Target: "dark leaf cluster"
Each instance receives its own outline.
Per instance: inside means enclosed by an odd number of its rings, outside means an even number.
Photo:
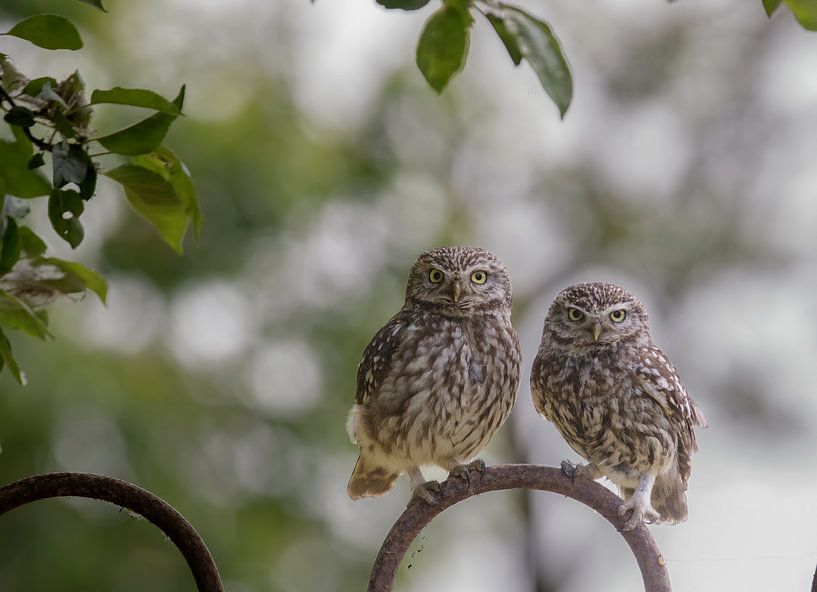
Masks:
[[[47,196],[47,216],[54,233],[75,249],[86,237],[81,218],[95,194],[100,173],[120,184],[131,208],[156,228],[160,237],[179,254],[189,225],[197,235],[202,224],[196,193],[187,169],[171,150],[162,144],[171,124],[182,114],[185,92],[184,85],[172,101],[148,89],[118,87],[93,90],[89,95],[78,71],[61,80],[49,76],[30,79],[17,69],[9,55],[0,54],[0,111],[10,139],[0,139],[0,343],[0,370],[6,367],[18,382],[23,383],[25,377],[13,357],[5,329],[19,330],[41,339],[48,338],[46,306],[61,295],[79,295],[90,289],[104,302],[107,290],[104,278],[81,264],[45,256],[46,244],[24,221],[30,210],[27,201]],[[84,46],[79,31],[69,20],[57,15],[44,14],[28,17],[0,35],[19,37],[47,50],[78,50]],[[150,110],[154,113],[121,129],[98,133],[93,126],[94,106],[121,105]],[[106,171],[98,159],[108,155],[119,155],[121,161]],[[104,12],[101,0],[79,0]]]

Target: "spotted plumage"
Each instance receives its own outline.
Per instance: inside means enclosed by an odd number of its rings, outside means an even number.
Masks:
[[[649,332],[647,312],[641,302],[623,288],[607,283],[584,283],[568,287],[557,295],[546,316],[541,343],[532,368],[531,387],[534,407],[553,423],[572,448],[589,462],[577,471],[591,478],[606,476],[619,486],[623,498],[622,513],[633,510],[625,528],[631,529],[644,519],[675,523],[687,518],[686,488],[691,471],[691,455],[698,450],[693,427],[707,425],[704,416],[679,380],[676,370],[661,350],[653,343]]]
[[[382,495],[390,490],[399,476],[408,472],[414,493],[430,503],[435,503],[434,482],[426,483],[420,472],[420,465],[433,464],[466,477],[464,465],[486,445],[508,416],[514,404],[519,380],[521,357],[517,336],[510,322],[511,284],[503,264],[491,253],[479,248],[455,246],[433,249],[420,255],[410,271],[404,307],[377,332],[366,348],[358,369],[356,401],[349,415],[347,427],[351,439],[360,446],[360,454],[347,489],[351,498]]]

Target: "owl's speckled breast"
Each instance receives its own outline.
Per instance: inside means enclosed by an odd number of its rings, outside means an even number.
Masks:
[[[461,319],[435,315],[433,326],[429,326],[427,317],[421,322],[411,323],[407,328],[402,345],[395,355],[390,372],[384,381],[377,399],[370,409],[372,424],[378,428],[371,434],[386,454],[409,458],[417,464],[437,464],[444,466],[469,460],[486,444],[511,411],[518,387],[520,359],[516,336],[506,315],[491,315],[476,319]]]
[[[633,484],[643,469],[656,464],[664,465],[674,460],[674,454],[669,453],[674,447],[665,418],[656,411],[654,402],[638,394],[640,390],[635,383],[635,375],[626,360],[634,355],[628,347],[604,349],[588,355],[542,357],[539,367],[549,369],[539,374],[545,379],[541,381],[540,396],[534,399],[534,404],[541,413],[551,420],[571,447],[583,457],[601,467],[605,474],[619,484]]]

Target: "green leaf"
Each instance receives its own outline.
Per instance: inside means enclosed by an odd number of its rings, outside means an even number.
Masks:
[[[2,370],[3,366],[7,367],[16,381],[21,385],[25,386],[27,381],[25,375],[21,370],[12,353],[11,345],[1,327],[0,330],[0,360],[3,362],[0,365],[0,370]]]
[[[802,27],[808,30],[817,31],[817,2],[814,0],[784,0],[786,4]]]
[[[42,166],[45,164],[44,157],[42,152],[38,152],[31,157],[27,163],[27,167],[29,170],[33,170]]]
[[[45,340],[47,338],[52,336],[42,318],[27,304],[23,300],[4,290],[0,290],[0,325],[4,326],[17,330],[21,330],[34,337]]]
[[[29,170],[27,165],[33,153],[33,148],[31,143],[25,136],[20,128],[14,126],[12,130],[16,138],[16,142],[0,139],[0,178],[3,182],[6,193],[23,198],[32,198],[48,194],[51,186],[44,176],[38,171]]]
[[[54,189],[50,195],[48,203],[48,216],[52,226],[59,236],[68,242],[72,248],[76,248],[82,241],[84,237],[84,230],[79,220],[80,216],[84,210],[82,197],[77,191]]]
[[[430,0],[376,0],[377,3],[388,9],[418,10],[428,4]]]
[[[119,104],[153,109],[158,111],[172,115],[181,115],[181,110],[179,106],[152,91],[143,89],[129,89],[120,87],[116,87],[109,90],[94,90],[91,96],[91,104]]]
[[[82,182],[79,183],[80,192],[82,199],[87,201],[93,197],[96,187],[98,175],[97,168],[87,154],[88,162],[88,167],[86,175]]]
[[[18,228],[22,251],[28,255],[33,257],[42,255],[46,250],[46,244],[42,239],[27,226],[22,226]]]
[[[10,271],[19,259],[21,250],[21,239],[15,219],[10,216],[5,216],[5,229],[0,246],[0,276]]]
[[[492,26],[507,50],[515,66],[519,65],[523,57],[515,36],[509,32],[502,18],[491,13],[486,13],[486,17]]]
[[[453,75],[464,67],[467,55],[469,40],[469,29],[471,22],[469,14],[453,6],[445,6],[432,14],[426,23],[418,44],[416,55],[416,63],[430,86],[440,94]]]
[[[160,112],[126,128],[110,134],[92,139],[98,141],[109,151],[119,154],[134,156],[150,152],[156,148],[162,141],[176,116]],[[185,88],[183,85],[173,104],[180,112],[184,103]]]
[[[569,66],[563,54],[559,41],[552,32],[548,24],[515,7],[503,4],[503,20],[508,30],[514,37],[523,56],[535,71],[543,88],[552,99],[558,108],[563,119],[572,99],[573,85]]]
[[[82,48],[83,44],[79,33],[73,24],[65,18],[55,15],[46,14],[33,16],[18,23],[13,27],[6,34],[27,40],[38,46],[51,50],[60,49],[77,50]]]
[[[151,153],[134,158],[133,162],[136,166],[141,166],[161,175],[164,179],[170,183],[186,215],[193,224],[195,236],[199,237],[202,221],[202,217],[195,188],[190,174],[186,166],[178,158],[172,150],[165,146],[161,146]]]
[[[47,316],[44,308],[34,309],[35,304],[40,307],[45,306],[61,295],[77,294],[91,290],[105,303],[108,288],[105,279],[98,273],[77,262],[31,255],[25,266],[21,266],[14,270],[14,281],[6,281],[5,286],[8,290],[4,295],[0,294],[0,324],[23,330],[39,337],[50,336],[42,329],[47,327]],[[40,320],[40,325],[30,319],[32,313]]]
[[[52,265],[60,269],[65,275],[59,280],[49,280],[49,284],[64,293],[74,293],[89,289],[97,295],[102,303],[106,303],[108,284],[102,275],[80,263],[54,258],[39,258],[33,264],[38,265]]]
[[[125,164],[108,171],[103,174],[120,183],[126,190],[130,190],[139,195],[139,200],[150,206],[177,207],[180,203],[171,184],[164,179],[161,175],[144,167],[131,164]]]
[[[142,166],[132,164],[120,166],[103,174],[123,185],[126,196],[134,210],[154,225],[164,241],[179,253],[182,253],[182,240],[191,218],[186,206],[177,195],[172,183],[159,173]]]
[[[764,9],[768,17],[771,17],[778,8],[782,2],[782,0],[762,0]]]
[[[101,0],[78,0],[81,2],[87,4],[96,8],[103,12],[108,12],[103,5]]]
[[[48,83],[52,89],[58,86],[57,81],[51,77],[40,77],[31,80],[25,85],[22,91],[25,94],[34,97],[39,96],[45,84]]]
[[[17,105],[11,108],[4,116],[4,121],[11,125],[21,127],[31,127],[35,122],[35,113],[26,107]]]

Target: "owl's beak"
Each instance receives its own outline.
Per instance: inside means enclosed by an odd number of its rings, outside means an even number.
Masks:
[[[593,326],[593,332],[594,342],[598,342],[600,336],[602,332],[602,328],[600,324],[596,323]]]
[[[453,290],[452,297],[455,303],[458,303],[461,297],[462,293],[462,289],[459,283],[455,282],[453,285]]]

